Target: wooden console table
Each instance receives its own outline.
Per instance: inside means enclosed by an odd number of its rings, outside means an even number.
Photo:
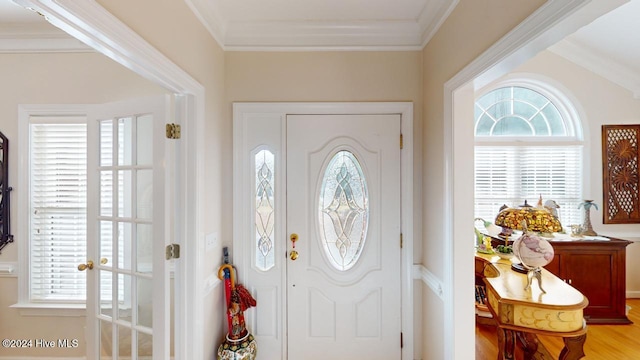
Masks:
[[[556,234],[556,238],[548,239],[554,248],[555,256],[552,262],[544,268],[584,294],[589,301],[589,305],[584,311],[584,317],[588,324],[630,324],[631,322],[626,315],[626,247],[633,242],[625,240],[604,236],[609,239],[571,237],[563,234]],[[492,243],[494,247],[505,242],[499,238],[492,238]]]
[[[542,269],[542,284],[547,293],[542,293],[536,280],[529,290],[524,290],[527,284],[527,276],[512,270],[510,261],[501,260],[496,256],[487,256],[476,254],[476,272],[480,270],[486,286],[488,307],[496,322],[498,334],[499,351],[498,359],[513,360],[517,340],[521,342],[524,352],[525,360],[551,360],[550,353],[537,341],[537,335],[562,336],[565,345],[558,360],[577,360],[584,356],[583,347],[586,337],[586,324],[583,317],[583,310],[589,302],[583,294],[545,269]]]

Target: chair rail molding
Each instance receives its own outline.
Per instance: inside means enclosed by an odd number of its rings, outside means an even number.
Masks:
[[[421,280],[425,285],[429,287],[431,291],[435,293],[442,300],[444,300],[444,295],[443,284],[441,280],[435,275],[428,270],[424,265],[420,264],[416,264],[413,268],[413,274],[414,280]]]
[[[18,270],[17,262],[0,262],[0,277],[17,277],[17,268]]]

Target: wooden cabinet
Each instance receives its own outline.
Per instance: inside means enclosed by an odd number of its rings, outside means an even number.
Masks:
[[[608,241],[586,240],[562,241],[551,241],[555,252],[554,260],[544,268],[577,289],[587,297],[589,304],[584,310],[584,316],[588,324],[627,324],[631,323],[626,314],[626,246],[632,242],[613,238]]]

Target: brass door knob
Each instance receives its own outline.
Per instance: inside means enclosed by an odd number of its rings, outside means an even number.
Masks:
[[[78,269],[79,271],[83,271],[87,269],[92,270],[94,266],[94,264],[92,260],[88,260],[86,264],[82,264],[78,265]],[[107,264],[108,263],[108,259],[106,258],[101,258],[100,260],[100,264],[103,265]]]
[[[86,264],[82,264],[78,265],[78,269],[79,271],[83,271],[87,269],[92,270],[94,266],[94,265],[93,261],[89,260]]]
[[[294,261],[298,258],[298,252],[295,250],[296,244],[299,238],[298,239],[298,234],[294,233],[293,233],[291,234],[290,235],[290,239],[293,248],[290,253],[290,259]]]

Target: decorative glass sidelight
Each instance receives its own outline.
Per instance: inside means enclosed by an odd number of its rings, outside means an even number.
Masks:
[[[261,150],[255,156],[255,221],[256,267],[261,270],[266,271],[275,266],[274,247],[274,154],[268,150]]]
[[[344,150],[338,152],[332,157],[324,172],[319,198],[319,223],[320,237],[328,259],[337,270],[345,271],[353,267],[357,262],[361,254],[366,239],[369,216],[369,202],[367,184],[360,163],[352,152]]]

